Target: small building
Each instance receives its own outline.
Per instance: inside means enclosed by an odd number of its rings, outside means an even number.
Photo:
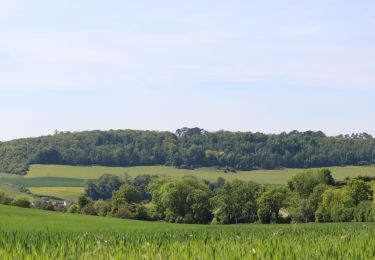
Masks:
[[[44,196],[40,197],[41,199],[45,201],[49,201],[49,196]]]
[[[72,200],[65,200],[63,204],[65,207],[69,207],[73,202]]]

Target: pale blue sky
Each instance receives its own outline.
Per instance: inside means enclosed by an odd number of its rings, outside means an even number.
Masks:
[[[220,129],[274,133],[293,130],[322,130],[330,135],[357,132],[367,132],[375,135],[375,123],[373,114],[375,107],[375,1],[320,0],[308,1],[258,1],[244,0],[222,1],[118,1],[72,0],[56,1],[0,0],[0,140],[54,133],[53,130],[132,129],[174,130],[184,126],[199,126],[211,131]]]

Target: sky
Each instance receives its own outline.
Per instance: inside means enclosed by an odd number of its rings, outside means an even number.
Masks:
[[[330,135],[365,132],[375,135],[375,121],[373,117],[375,106],[375,1],[334,0],[294,1],[258,0],[206,1],[190,0],[127,1],[67,0],[62,1],[40,0],[0,0],[0,140],[51,134],[56,130],[67,131],[122,129],[175,130],[182,127],[200,127],[210,131],[224,130],[275,133],[294,130],[321,130]]]

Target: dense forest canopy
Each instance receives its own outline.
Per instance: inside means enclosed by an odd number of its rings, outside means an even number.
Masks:
[[[316,132],[312,131],[303,132],[293,131],[288,133],[274,134],[269,134],[246,132],[232,132],[226,131],[208,132],[198,127],[177,129],[176,133],[152,131],[124,130],[69,132],[57,132],[53,135],[9,141],[0,143],[0,171],[18,174],[25,174],[30,164],[100,165],[109,166],[164,165],[169,165],[184,168],[192,168],[204,166],[221,167],[229,167],[236,170],[271,169],[282,167],[298,168],[371,164],[375,163],[375,140],[372,136],[365,133],[330,137],[320,131]]]

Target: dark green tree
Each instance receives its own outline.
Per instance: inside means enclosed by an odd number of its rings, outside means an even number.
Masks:
[[[159,216],[169,222],[196,223],[207,223],[211,220],[211,216],[209,200],[211,197],[211,193],[207,186],[198,180],[187,178],[179,180],[169,180],[165,178],[160,178],[162,179],[156,180],[149,185],[153,195],[152,200],[155,207],[155,211],[158,212]]]
[[[280,209],[286,206],[286,200],[289,192],[287,188],[283,187],[272,187],[267,189],[261,194],[257,201],[258,207],[258,217],[262,223],[270,223],[271,221],[278,222],[280,217]]]
[[[238,180],[235,180],[231,182],[226,182],[218,189],[217,194],[211,201],[213,206],[214,222],[219,223],[225,224],[240,223],[251,223],[255,221],[257,216],[257,205],[256,201],[258,196],[260,192],[260,186],[252,182],[246,182]]]
[[[138,202],[140,199],[139,193],[135,187],[133,185],[129,184],[124,184],[118,189],[120,190],[113,191],[112,196],[111,202],[112,206],[112,211],[114,211],[120,208],[125,208],[129,207],[130,204]]]
[[[348,197],[350,203],[355,206],[359,204],[360,202],[365,201],[372,201],[373,199],[373,191],[370,184],[358,179],[354,179],[350,181],[349,182],[346,188],[346,194]]]
[[[86,182],[85,192],[87,196],[94,200],[103,199],[110,199],[112,195],[112,192],[116,190],[121,186],[121,182],[118,176],[113,175],[109,174],[104,174],[97,180],[90,180]]]

